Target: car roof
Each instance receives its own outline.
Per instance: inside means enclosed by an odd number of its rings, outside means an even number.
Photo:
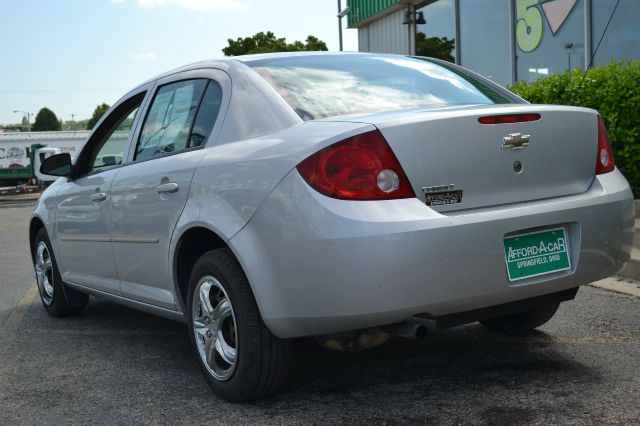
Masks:
[[[255,61],[293,57],[324,56],[331,56],[340,55],[347,56],[351,55],[368,56],[390,56],[387,54],[377,54],[354,52],[338,52],[316,51],[301,51],[297,52],[283,52],[254,54],[202,60],[173,69],[149,79],[140,85],[141,86],[173,74],[196,69],[209,68],[216,68],[232,72],[233,70]]]
[[[353,52],[340,52],[318,51],[299,51],[295,52],[278,52],[272,53],[252,54],[233,57],[231,58],[243,62],[249,62],[268,59],[277,59],[293,57],[320,56],[327,56],[344,55],[348,56],[352,55],[369,56],[379,56],[371,53]]]

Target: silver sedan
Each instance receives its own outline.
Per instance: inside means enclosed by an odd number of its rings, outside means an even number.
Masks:
[[[250,56],[202,62],[174,70],[140,85],[117,102],[96,126],[74,163],[66,153],[48,158],[41,172],[61,177],[44,192],[35,209],[29,233],[38,286],[44,307],[53,317],[80,313],[93,295],[188,324],[195,355],[208,382],[219,397],[235,401],[253,399],[272,392],[285,380],[292,337],[313,336],[325,346],[349,351],[383,344],[390,336],[423,337],[429,327],[447,327],[477,321],[496,331],[513,334],[528,331],[550,320],[561,302],[573,299],[579,286],[615,274],[629,257],[634,224],[634,200],[627,181],[616,168],[604,123],[597,111],[574,107],[533,105],[469,70],[439,60],[390,55],[291,53]]]

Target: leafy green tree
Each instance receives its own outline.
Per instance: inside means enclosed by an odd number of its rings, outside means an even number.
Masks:
[[[235,56],[249,54],[275,52],[304,51],[328,51],[326,43],[311,35],[307,37],[304,43],[300,41],[295,41],[292,43],[287,43],[285,38],[277,38],[273,32],[269,31],[265,33],[260,32],[251,37],[232,39],[228,39],[228,46],[222,49],[225,56]]]
[[[33,131],[61,131],[61,126],[60,122],[53,111],[45,107],[44,107],[37,113],[35,121],[31,129]]]
[[[91,118],[87,121],[86,128],[87,130],[91,130],[104,114],[105,113],[109,110],[110,107],[111,106],[105,103],[102,103],[96,107]]]
[[[81,130],[86,129],[87,127],[88,119],[83,119],[85,120],[78,120],[74,121],[68,120],[63,122],[62,125],[62,130],[66,131]]]
[[[418,32],[416,35],[416,54],[419,56],[425,56],[445,60],[454,63],[455,61],[452,52],[455,47],[455,39],[449,39],[446,37],[431,37],[427,38],[424,32]]]

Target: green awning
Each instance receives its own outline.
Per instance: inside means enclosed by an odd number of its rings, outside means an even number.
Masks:
[[[347,5],[350,9],[348,16],[348,27],[357,27],[359,23],[368,19],[380,13],[398,3],[398,0],[347,0]]]

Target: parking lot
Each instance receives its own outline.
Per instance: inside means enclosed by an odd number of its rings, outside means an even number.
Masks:
[[[513,424],[639,424],[640,420],[640,298],[583,286],[575,301],[562,305],[557,315],[540,330],[523,337],[505,337],[476,324],[432,333],[424,342],[398,339],[382,347],[362,353],[338,353],[319,348],[311,339],[296,341],[290,378],[283,391],[268,399],[244,404],[230,404],[216,399],[208,388],[191,353],[185,326],[93,298],[83,315],[65,319],[50,318],[42,308],[36,290],[28,253],[27,228],[31,207],[0,208],[0,424],[83,424],[174,423],[211,424]]]

